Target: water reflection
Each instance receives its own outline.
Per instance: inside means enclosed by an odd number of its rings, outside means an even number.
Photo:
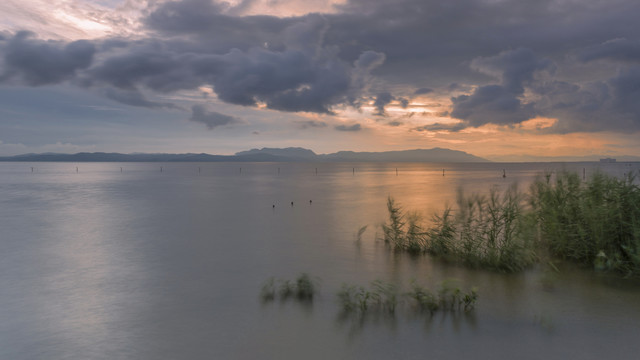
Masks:
[[[539,171],[586,167],[587,175],[601,164],[170,164],[4,164],[0,164],[0,228],[4,256],[0,260],[0,358],[14,359],[51,358],[114,358],[166,359],[179,358],[313,358],[416,358],[418,354],[432,354],[439,358],[495,358],[497,347],[505,358],[629,357],[640,352],[636,339],[640,310],[640,287],[632,281],[599,275],[563,265],[546,280],[543,268],[512,275],[463,268],[424,256],[415,257],[392,252],[379,239],[379,224],[386,219],[386,199],[389,194],[408,210],[421,210],[426,217],[454,201],[458,185],[469,191],[487,192],[492,186],[505,187],[517,180],[523,190]],[[393,317],[387,313],[345,314],[335,296],[343,284],[369,284],[377,278],[406,290],[413,279],[433,290],[445,279],[458,278],[463,289],[478,286],[479,298],[474,312],[417,312],[408,304],[399,305]],[[262,304],[255,298],[267,277],[289,279],[305,272],[323,280],[313,302],[279,301]],[[605,171],[623,174],[629,167],[607,164]],[[358,242],[358,229],[368,226]]]

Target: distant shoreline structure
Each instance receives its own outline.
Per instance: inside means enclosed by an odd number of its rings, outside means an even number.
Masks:
[[[614,158],[601,158],[599,161],[602,163],[615,163],[618,161]]]

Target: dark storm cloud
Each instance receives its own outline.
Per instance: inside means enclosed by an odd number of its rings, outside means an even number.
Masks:
[[[286,48],[280,52],[260,47],[253,47],[247,50],[233,49],[223,54],[213,54],[193,51],[183,52],[176,49],[173,43],[160,43],[156,41],[140,42],[129,47],[126,52],[117,52],[87,71],[84,83],[90,86],[104,84],[123,89],[142,87],[163,93],[186,89],[193,89],[210,84],[220,100],[237,105],[254,106],[262,102],[269,108],[284,111],[303,111],[321,113],[332,113],[332,106],[340,104],[355,104],[367,83],[370,71],[384,62],[384,54],[366,50],[352,65],[337,57],[334,50],[323,46],[322,37],[327,25],[323,17],[317,15],[306,17],[283,31],[282,36]]]
[[[385,107],[393,101],[398,101],[400,105],[403,109],[407,108],[409,104],[409,99],[401,97],[396,97],[392,95],[388,92],[377,93],[373,104],[376,109],[374,115],[382,116],[386,116]]]
[[[234,48],[242,50],[247,50],[252,47],[262,47],[266,45],[273,50],[283,50],[282,32],[288,27],[305,19],[299,17],[281,18],[270,16],[232,16],[250,1],[245,1],[234,7],[225,3],[208,0],[167,1],[153,9],[143,21],[148,28],[165,36],[176,36],[193,40],[197,38],[197,43],[206,47],[207,52],[222,54]]]
[[[551,60],[538,57],[532,50],[524,48],[520,48],[512,51],[504,51],[495,56],[477,58],[472,61],[471,66],[474,70],[501,78],[501,85],[509,92],[515,94],[522,94],[524,91],[524,85],[528,85],[532,82],[534,74],[539,71],[545,70],[553,72],[555,70],[555,66]]]
[[[334,127],[334,129],[340,131],[351,132],[360,131],[362,128],[360,124],[354,124],[352,125],[338,125]]]
[[[378,93],[377,95],[374,102],[374,106],[376,109],[375,115],[383,116],[386,114],[385,111],[385,106],[389,104],[390,102],[394,100],[394,97],[388,92]]]
[[[466,120],[469,125],[475,127],[490,123],[505,125],[516,124],[537,116],[533,103],[524,103],[522,99],[525,85],[531,85],[535,73],[544,70],[553,71],[555,67],[549,59],[542,59],[537,56],[529,49],[520,48],[516,50],[502,52],[496,56],[481,58],[477,58],[472,61],[471,66],[478,71],[497,77],[501,80],[500,85],[488,85],[477,87],[471,95],[462,95],[452,98],[453,108],[450,115],[455,118]]]
[[[96,50],[94,45],[88,41],[81,40],[67,43],[59,41],[44,41],[35,39],[33,33],[21,31],[8,40],[6,44],[2,44],[3,67],[0,82],[5,82],[16,78],[29,85],[36,86],[58,83],[73,78],[78,70],[85,69],[91,65]]]
[[[239,122],[239,120],[235,117],[223,114],[213,111],[207,111],[203,106],[197,105],[192,106],[192,117],[188,120],[205,124],[209,128],[207,129],[211,130],[219,126],[231,124]]]
[[[43,41],[23,34],[0,34],[2,81],[32,85],[54,84],[65,81],[99,91],[113,99],[132,105],[152,107],[167,106],[163,101],[154,101],[153,94],[168,94],[181,90],[196,90],[201,86],[211,87],[221,101],[244,106],[262,106],[281,111],[305,111],[331,114],[337,106],[354,105],[375,97],[376,112],[383,115],[385,106],[395,99],[404,107],[408,96],[453,93],[449,115],[462,120],[462,125],[475,127],[490,123],[512,125],[537,116],[557,116],[559,121],[551,131],[563,132],[606,129],[624,131],[640,129],[637,107],[633,103],[639,58],[640,2],[619,0],[603,1],[592,0],[576,1],[544,0],[539,1],[433,0],[350,0],[339,6],[335,14],[294,16],[283,18],[271,16],[236,16],[251,5],[251,0],[246,0],[235,6],[222,1],[185,0],[162,2],[147,10],[141,20],[148,37],[135,40],[117,38],[92,41],[64,42]],[[595,60],[615,61],[620,68],[617,74],[592,71],[598,64]],[[394,97],[390,93],[385,97],[385,89],[393,89]]]
[[[488,85],[477,88],[471,95],[462,95],[451,99],[453,103],[453,109],[450,114],[452,117],[460,119],[467,120],[471,126],[476,127],[491,123],[506,125],[518,123],[535,117],[535,111],[532,104],[523,104],[519,98],[503,86],[497,85]]]
[[[579,57],[580,61],[587,62],[602,59],[614,60],[626,62],[640,62],[640,41],[636,40],[634,41],[622,38],[620,39],[615,39],[604,42],[604,43],[588,47],[580,52]]]

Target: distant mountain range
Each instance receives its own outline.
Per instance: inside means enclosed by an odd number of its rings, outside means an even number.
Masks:
[[[488,160],[460,151],[441,148],[378,152],[362,152],[344,151],[328,154],[316,154],[311,150],[298,147],[290,147],[288,148],[270,148],[254,149],[239,152],[234,155],[212,155],[203,153],[199,154],[129,154],[96,152],[92,153],[62,154],[58,153],[28,154],[4,157],[0,157],[0,161],[39,162],[45,161],[50,162],[488,162]]]

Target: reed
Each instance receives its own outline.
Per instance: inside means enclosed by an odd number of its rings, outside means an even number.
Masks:
[[[531,204],[538,223],[544,244],[552,256],[576,262],[600,271],[613,271],[628,276],[640,276],[640,189],[637,184],[635,176],[631,173],[620,179],[601,173],[595,173],[584,183],[576,173],[563,172],[557,175],[555,181],[551,181],[550,176],[537,180],[531,187]]]
[[[552,257],[573,261],[603,271],[613,271],[628,276],[640,276],[640,188],[633,173],[620,179],[601,173],[596,173],[583,182],[577,173],[564,172],[557,175],[552,182],[550,172],[539,178],[531,185],[529,193],[521,193],[514,184],[503,192],[491,189],[488,195],[472,194],[467,196],[460,188],[456,201],[456,208],[447,208],[439,215],[434,215],[430,226],[425,226],[423,220],[414,212],[406,212],[390,196],[387,201],[388,219],[382,226],[385,242],[396,251],[405,251],[412,254],[426,253],[450,261],[458,262],[471,267],[477,267],[506,272],[517,272],[526,269],[548,255]]]
[[[530,225],[526,218],[523,207],[524,198],[514,185],[501,194],[493,189],[488,197],[475,194],[466,196],[462,189],[459,190],[456,209],[446,208],[440,216],[434,215],[431,228],[424,226],[420,217],[415,213],[404,213],[391,197],[387,202],[389,217],[388,222],[383,225],[384,240],[396,250],[400,250],[415,254],[426,252],[434,256],[463,263],[469,266],[489,268],[507,272],[519,271],[534,263],[535,257],[530,239],[530,231],[525,230]]]
[[[401,250],[405,249],[406,238],[404,229],[405,223],[404,215],[401,207],[396,204],[394,199],[389,196],[387,200],[388,222],[382,224],[382,228],[385,242],[397,250]]]

